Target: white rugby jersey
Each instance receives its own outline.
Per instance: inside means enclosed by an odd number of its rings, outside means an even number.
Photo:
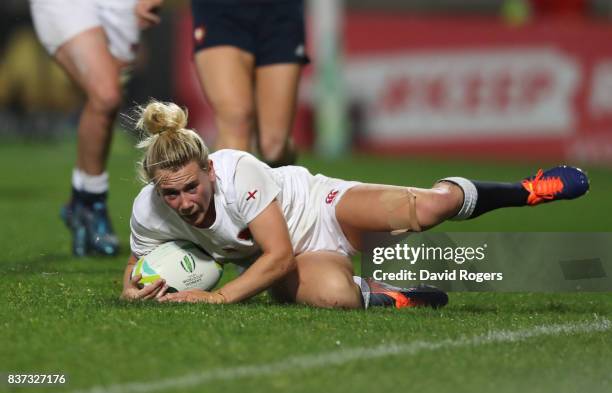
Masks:
[[[248,229],[248,224],[276,198],[280,204],[288,226],[294,252],[298,253],[308,239],[317,216],[308,208],[310,184],[317,181],[304,167],[290,166],[273,169],[246,152],[226,149],[210,154],[209,158],[213,161],[216,177],[214,200],[216,215],[215,222],[208,228],[197,228],[183,221],[176,212],[167,206],[152,184],[146,185],[135,199],[130,222],[131,230],[130,242],[132,253],[137,257],[147,254],[160,244],[172,240],[188,240],[200,246],[218,261],[248,265],[260,255],[260,248],[253,240]]]

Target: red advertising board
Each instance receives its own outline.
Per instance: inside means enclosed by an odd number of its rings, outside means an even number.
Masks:
[[[376,14],[349,15],[346,25],[346,75],[352,98],[364,112],[360,117],[364,119],[359,142],[362,147],[387,151],[504,158],[566,160],[612,162],[612,24],[585,20],[543,20],[519,26],[510,25],[489,17],[457,17],[449,18]]]

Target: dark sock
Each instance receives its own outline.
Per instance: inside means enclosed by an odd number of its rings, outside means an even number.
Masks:
[[[474,218],[492,210],[504,207],[508,207],[523,206],[527,204],[528,191],[523,188],[521,182],[513,183],[476,181],[472,181],[476,188],[478,193],[478,197],[474,211],[469,218]]]
[[[92,206],[98,202],[105,202],[107,198],[107,192],[99,193],[92,193],[84,191],[79,191],[72,187],[72,203],[78,202],[88,207]]]

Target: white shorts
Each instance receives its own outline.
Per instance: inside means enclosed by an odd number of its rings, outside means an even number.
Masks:
[[[352,181],[348,181],[332,178],[319,174],[317,174],[310,179],[310,192],[308,206],[306,210],[313,219],[314,223],[310,228],[307,234],[301,237],[298,245],[294,244],[294,251],[296,255],[306,252],[313,251],[331,251],[340,253],[346,256],[354,255],[357,252],[349,242],[343,232],[337,219],[335,210],[337,205],[347,191],[351,188],[362,183]]]
[[[134,9],[137,0],[30,0],[31,13],[36,31],[40,41],[50,54],[54,55],[60,46],[80,33],[92,28],[102,26],[107,37],[109,49],[112,55],[121,61],[130,62],[134,60],[136,47],[139,39],[139,30]]]

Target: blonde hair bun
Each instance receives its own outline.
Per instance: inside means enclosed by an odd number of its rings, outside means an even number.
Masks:
[[[187,124],[187,115],[186,110],[184,110],[174,103],[167,103],[156,101],[150,101],[141,112],[140,118],[137,123],[138,128],[146,131],[151,135],[160,134],[166,132],[173,133],[185,128]]]
[[[154,181],[158,170],[169,169],[174,171],[190,162],[196,160],[201,169],[207,169],[209,164],[208,159],[208,149],[199,135],[193,130],[185,128],[187,123],[187,110],[180,107],[174,103],[152,100],[145,106],[136,108],[139,118],[135,127],[149,134],[138,143],[136,147],[145,151],[139,165],[139,177],[145,184]]]

